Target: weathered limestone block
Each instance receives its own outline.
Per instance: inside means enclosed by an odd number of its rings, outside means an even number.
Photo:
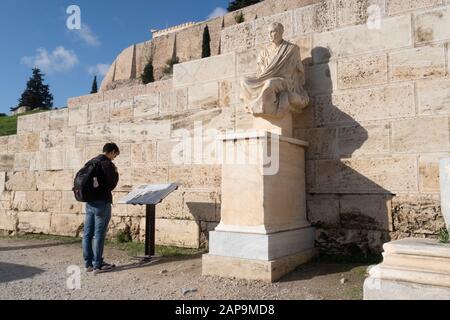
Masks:
[[[65,236],[72,237],[79,237],[83,231],[84,219],[84,215],[66,214],[52,214],[50,221],[50,228],[49,233],[55,235]]]
[[[47,164],[46,166],[47,170],[55,170],[53,171],[59,170],[63,170],[64,168],[65,150],[61,147],[57,147],[59,148],[54,148],[48,149],[47,154]]]
[[[366,25],[353,26],[329,32],[319,33],[314,34],[313,41],[313,47],[320,47],[329,48],[333,57],[339,57],[357,54],[361,54],[376,51],[386,50],[411,46],[413,43],[411,31],[411,20],[410,16],[401,16],[392,18],[384,19],[381,22],[380,28],[370,28]]]
[[[171,140],[158,141],[157,146],[157,156],[156,160],[159,165],[168,165],[166,164],[172,165],[179,164],[178,162],[184,160],[183,154],[183,150],[178,151],[177,147],[184,147],[183,142],[179,139],[173,139]]]
[[[95,94],[90,94],[88,95],[70,98],[68,100],[68,108],[70,109],[76,106],[85,105],[86,105],[103,101],[104,94],[103,92],[99,92]]]
[[[188,109],[205,108],[217,108],[219,105],[218,101],[219,99],[219,88],[217,82],[205,83],[207,84],[193,86],[188,88]]]
[[[6,189],[5,188],[6,172],[0,172],[0,192],[2,192]]]
[[[270,25],[275,22],[281,23],[284,27],[284,34],[285,38],[292,38],[294,34],[294,16],[293,11],[289,11],[282,13],[278,14],[264,17],[256,20],[255,33],[256,34],[255,39],[255,44],[257,45],[269,42],[270,41],[269,36],[267,31],[269,26]]]
[[[184,196],[184,207],[183,211],[185,212],[187,216],[193,217],[194,221],[198,221],[214,222],[216,223],[220,222],[220,198],[219,194],[215,191],[205,190],[187,190]]]
[[[337,24],[339,27],[356,24],[363,24],[367,22],[372,16],[377,17],[378,15],[381,17],[385,16],[385,1],[381,0],[337,0]]]
[[[235,129],[235,123],[234,108],[230,107],[229,108],[211,109],[199,111],[191,111],[173,116],[172,119],[172,137],[184,137],[187,135],[193,136],[195,129],[201,126],[203,135],[208,135],[208,130],[216,130],[219,132],[231,131]]]
[[[12,208],[12,201],[14,192],[12,191],[1,191],[0,194],[0,210],[11,210]]]
[[[255,44],[255,22],[253,21],[238,24],[227,28],[222,31],[221,36],[221,53],[237,52],[245,50],[252,48]]]
[[[84,163],[88,162],[90,160],[95,157],[96,157],[102,153],[102,148],[103,150],[104,143],[102,144],[98,144],[94,145],[86,146],[85,150],[85,154]]]
[[[160,114],[171,114],[183,111],[187,109],[188,97],[188,93],[186,88],[182,88],[184,89],[179,89],[167,91],[161,93],[161,103]]]
[[[328,159],[337,158],[339,153],[338,148],[338,129],[334,128],[314,128],[316,129],[298,130],[297,129],[295,137],[304,141],[308,141],[309,145],[308,149],[306,151],[306,159]]]
[[[424,152],[449,151],[449,132],[448,117],[430,118],[426,118],[417,118],[409,120],[399,120],[392,123],[392,150],[396,152]]]
[[[163,121],[153,121],[149,120],[144,123],[124,123],[120,124],[120,141],[123,143],[136,143],[156,140],[161,139],[166,139],[170,138],[170,134],[171,126],[170,121],[165,120]]]
[[[56,147],[73,147],[75,144],[75,131],[76,131],[75,127],[65,127],[67,128],[46,131],[40,132],[40,150],[53,148]]]
[[[344,195],[340,200],[339,210],[340,214],[340,223],[342,228],[349,229],[383,230],[384,231],[393,231],[392,215],[391,210],[391,196],[385,195]]]
[[[72,191],[62,191],[61,212],[64,214],[78,214],[82,213],[82,203],[81,203],[77,201],[76,200]]]
[[[44,191],[43,194],[43,211],[46,212],[61,212],[62,206],[62,192],[60,191]]]
[[[32,154],[30,158],[30,171],[43,171],[47,170],[47,151],[41,151],[33,153]]]
[[[42,112],[29,115],[23,115],[18,117],[17,131],[20,135],[22,133],[33,132],[39,132],[45,130],[49,130],[50,126],[50,120],[51,110],[46,112]]]
[[[423,47],[401,51],[389,54],[389,77],[391,81],[419,79],[439,77],[445,76],[446,72],[445,67],[445,51],[443,46],[431,47],[427,46]]]
[[[440,154],[435,154],[421,155],[419,158],[419,187],[421,192],[426,193],[440,192],[439,175],[440,177],[439,168],[439,161],[444,158],[448,157],[448,153],[438,153]]]
[[[48,234],[50,230],[50,218],[51,214],[43,212],[20,212],[17,214],[18,218],[18,228],[17,228],[19,232],[28,233],[39,233]]]
[[[30,160],[32,156],[32,153],[16,153],[14,156],[14,171],[21,171],[30,170]]]
[[[339,60],[338,75],[338,83],[339,89],[344,89],[374,85],[378,85],[387,83],[387,72],[388,74],[387,58],[387,54],[378,54],[374,55],[367,55],[343,59]]]
[[[43,210],[43,192],[39,191],[15,191],[14,196],[12,202],[12,209],[19,211],[42,212]]]
[[[144,164],[156,164],[156,142],[145,142],[147,143],[131,144],[131,166],[141,166]]]
[[[65,149],[64,150],[64,169],[73,169],[77,171],[83,167],[85,163],[85,149],[83,148],[67,148]]]
[[[450,39],[450,30],[449,26],[450,14],[450,5],[445,7],[431,10],[421,13],[414,14],[414,23],[415,43],[418,44],[424,43],[441,41]]]
[[[418,191],[417,162],[416,157],[410,156],[402,157],[346,160],[345,161],[323,160],[316,161],[316,185],[317,191],[314,187],[314,192],[327,193],[387,193],[401,191]]]
[[[330,61],[329,63],[319,64],[320,65],[306,66],[305,69],[306,83],[305,88],[310,96],[315,96],[319,94],[324,94],[334,92],[338,90],[337,69],[337,61]]]
[[[322,32],[330,30],[335,28],[336,24],[336,12],[335,1],[330,0],[326,0],[316,4],[300,8],[295,11],[295,34],[299,35],[316,32]]]
[[[131,169],[131,180],[134,186],[137,186],[143,184],[164,184],[169,182],[168,175],[168,170],[167,166],[151,166],[145,165],[142,167],[135,166],[137,167]]]
[[[68,126],[69,124],[69,109],[67,108],[63,108],[65,109],[53,110],[50,113],[49,125],[49,129],[52,130],[64,128]]]
[[[313,51],[312,42],[312,34],[308,34],[310,35],[304,35],[299,37],[297,36],[290,40],[293,43],[297,45],[300,49],[300,54],[304,65],[308,65],[312,64],[312,49]]]
[[[259,51],[257,48],[252,48],[254,49],[247,50],[236,54],[237,66],[237,74],[239,77],[244,76],[248,76],[255,75],[258,67],[257,62],[259,54],[260,49]]]
[[[230,107],[230,106],[238,104],[240,100],[239,95],[240,89],[240,85],[239,81],[226,80],[219,82],[219,106],[222,108]]]
[[[439,114],[450,114],[450,79],[441,79],[435,80],[421,81],[417,82],[417,86],[419,111],[420,114],[428,115]]]
[[[412,85],[408,84],[389,86],[385,87],[346,91],[346,93],[320,96],[315,99],[315,112],[316,125],[322,125],[336,123],[354,123],[356,121],[363,121],[387,119],[406,117],[415,115],[414,100],[414,89]]]
[[[17,213],[13,211],[4,210],[0,210],[0,230],[12,231],[16,231],[18,222],[17,217]]]
[[[221,80],[235,77],[236,73],[235,63],[236,59],[234,52],[222,55],[184,63],[174,65],[174,87],[194,85],[198,83]]]
[[[179,189],[167,197],[161,204],[156,207],[156,217],[159,219],[164,219],[185,220],[194,220],[193,217],[188,215],[184,210],[184,196],[185,192]]]
[[[76,147],[82,147],[86,145],[93,145],[104,144],[108,142],[119,141],[119,124],[96,124],[98,125],[93,125],[78,127],[76,133]]]
[[[22,134],[9,137],[8,144],[8,153],[29,152],[39,151],[39,133],[25,133],[27,134]]]
[[[342,127],[338,129],[338,134],[339,140],[338,144],[340,157],[344,157],[346,158],[358,156],[387,155],[390,153],[390,123],[368,123],[366,124],[361,124],[348,127]]]
[[[0,139],[0,149],[2,153],[6,150],[7,150],[8,146],[9,136],[1,136]]]
[[[17,118],[17,133],[21,134],[26,133],[33,132],[34,128],[34,124],[35,118],[33,115],[22,115]]]
[[[105,101],[103,102],[89,104],[88,113],[88,121],[90,124],[99,123],[106,123],[110,121],[110,108],[111,102],[109,101]]]
[[[127,216],[128,214],[128,208],[132,206],[130,206],[122,204],[117,203],[129,193],[125,192],[114,192],[112,193],[113,197],[112,214],[114,216]]]
[[[110,111],[110,117],[111,121],[123,121],[130,120],[133,116],[133,106],[134,102],[132,97],[128,99],[122,100],[118,100],[111,102]]]
[[[147,94],[149,95],[138,96],[134,97],[134,117],[143,117],[155,115],[159,113],[160,101],[160,94],[158,93]]]
[[[0,170],[3,171],[12,171],[14,167],[14,155],[12,154],[0,154]]]
[[[339,199],[335,196],[330,194],[328,195],[312,195],[308,196],[307,201],[307,212],[308,220],[314,227],[321,228],[337,228],[340,226],[339,207]]]
[[[6,178],[6,190],[11,191],[32,191],[36,190],[37,186],[37,178],[34,172],[24,171],[23,172],[7,173]]]
[[[37,187],[39,191],[52,191],[56,190],[63,191],[67,191],[72,190],[73,184],[74,174],[73,170],[66,170],[62,171],[41,171],[36,173],[36,177]]]
[[[389,15],[397,15],[395,14],[403,13],[408,11],[430,7],[442,4],[442,0],[388,0],[387,3],[387,10]]]
[[[221,166],[217,165],[188,165],[184,166],[174,166],[169,168],[169,181],[178,181],[182,184],[184,188],[204,188],[208,187],[213,188],[219,188],[221,185]]]
[[[78,126],[87,125],[88,123],[88,112],[89,110],[88,105],[83,105],[79,106],[76,106],[69,108],[69,126]]]
[[[134,65],[133,65],[136,46],[132,45],[121,52],[117,58],[116,63],[115,74],[114,79],[115,81],[120,80],[127,80],[131,78],[133,74],[133,69]]]
[[[181,247],[194,248],[199,248],[200,243],[200,230],[199,226],[197,222],[184,220],[179,220],[157,219],[156,222],[156,243],[160,245],[164,245]],[[141,222],[141,227],[145,226],[145,222]],[[143,229],[140,233],[144,234]]]
[[[436,235],[440,229],[445,227],[445,223],[441,212],[439,194],[425,195],[400,195],[393,198],[392,208],[394,226],[394,230],[400,232],[413,235],[416,234],[421,234]]]

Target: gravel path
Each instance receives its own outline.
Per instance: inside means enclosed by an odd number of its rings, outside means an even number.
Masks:
[[[201,256],[195,256],[184,258],[162,258],[158,261],[147,265],[138,265],[124,251],[107,247],[104,252],[108,262],[114,262],[119,266],[117,271],[96,275],[84,273],[81,269],[81,289],[70,290],[67,286],[67,268],[73,265],[82,267],[81,248],[80,243],[64,244],[53,241],[19,240],[12,239],[0,239],[0,300],[21,299],[54,299],[61,300],[76,299],[149,299],[153,300],[166,299],[238,299],[361,299],[366,266],[351,264],[311,263],[301,267],[274,285],[256,281],[225,279],[201,276]],[[194,292],[183,292],[183,289],[195,289]]]

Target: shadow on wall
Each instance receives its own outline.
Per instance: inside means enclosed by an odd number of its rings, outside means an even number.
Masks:
[[[368,131],[348,114],[340,110],[333,102],[333,89],[332,70],[330,66],[331,53],[327,48],[317,47],[312,50],[312,58],[304,60],[307,83],[306,88],[312,99],[312,106],[297,120],[296,138],[308,141],[311,145],[307,151],[307,203],[308,219],[316,229],[316,245],[321,252],[328,254],[361,255],[366,256],[382,252],[382,244],[390,240],[389,231],[392,231],[391,205],[392,193],[349,166],[348,160],[369,140]],[[376,163],[366,162],[359,165],[376,167]],[[353,102],[349,99],[344,102],[351,108]],[[352,165],[358,167],[358,161],[353,161]]]

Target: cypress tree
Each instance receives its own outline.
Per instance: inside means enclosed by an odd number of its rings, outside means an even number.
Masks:
[[[97,93],[98,92],[97,77],[98,76],[95,76],[93,81],[92,88],[90,93],[93,94]]]
[[[142,79],[143,84],[146,84],[154,82],[154,70],[153,65],[151,60],[150,60],[145,67],[141,76],[141,81]]]
[[[11,108],[11,111],[14,111],[23,106],[28,106],[32,110],[36,109],[51,110],[53,106],[53,96],[50,92],[49,85],[44,85],[43,80],[44,75],[39,68],[34,68],[33,73],[27,83],[26,88],[22,94],[18,104],[16,107]]]
[[[204,29],[203,35],[202,52],[202,58],[210,57],[211,55],[211,49],[210,45],[211,39],[210,35],[209,28],[207,25]]]

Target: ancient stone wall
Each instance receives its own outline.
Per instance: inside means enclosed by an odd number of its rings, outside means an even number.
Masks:
[[[239,94],[241,77],[254,73],[256,56],[260,46],[267,42],[266,29],[270,22],[279,21],[285,25],[286,37],[300,46],[305,67],[308,91],[313,101],[310,107],[295,119],[295,136],[310,143],[307,156],[308,217],[317,229],[317,244],[324,252],[357,253],[380,252],[382,243],[402,236],[431,237],[444,225],[439,204],[438,160],[449,153],[450,75],[448,44],[450,40],[450,0],[401,1],[397,0],[328,0],[308,6],[301,6],[273,16],[269,16],[226,28],[221,33],[221,55],[175,65],[173,79],[108,91],[69,100],[67,109],[20,117],[17,136],[0,137],[0,220],[0,230],[76,235],[81,231],[83,206],[75,202],[70,190],[74,173],[89,159],[99,153],[102,145],[109,140],[118,142],[123,152],[117,161],[122,181],[114,195],[116,200],[137,184],[180,181],[184,186],[157,209],[157,243],[193,247],[206,243],[207,234],[220,220],[220,166],[208,164],[178,165],[172,162],[170,155],[184,130],[193,134],[196,122],[201,121],[204,129],[232,130],[251,128],[251,118],[243,109]],[[136,238],[143,238],[143,208],[115,204],[111,233],[124,230]],[[381,20],[371,19],[379,13]]]

